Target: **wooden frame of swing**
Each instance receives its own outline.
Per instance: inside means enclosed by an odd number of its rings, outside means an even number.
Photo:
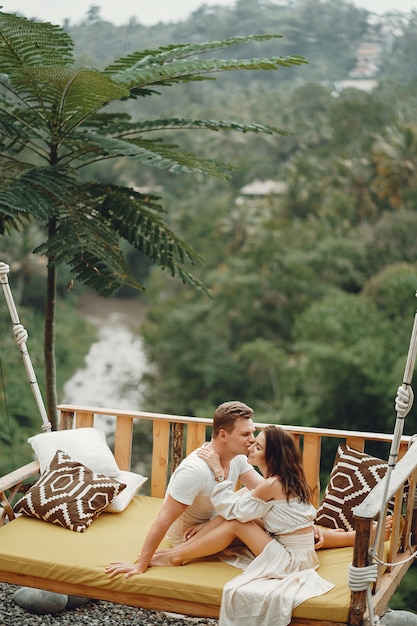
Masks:
[[[131,464],[133,429],[136,421],[152,421],[153,439],[152,467],[150,484],[152,496],[163,498],[169,473],[177,466],[184,456],[207,440],[211,420],[192,417],[68,405],[60,405],[60,428],[93,427],[97,415],[113,416],[115,421],[114,455],[119,468],[128,470]],[[403,436],[400,441],[399,450],[400,461],[392,473],[386,498],[387,502],[395,498],[394,515],[389,557],[390,563],[402,563],[396,567],[380,567],[372,599],[374,614],[381,615],[412,562],[405,560],[416,550],[417,520],[414,508],[414,497],[416,488],[417,444],[408,449],[410,438]],[[160,611],[170,611],[202,617],[218,617],[219,607],[185,600],[167,600],[156,595],[124,594],[92,589],[79,585],[47,580],[0,571],[0,581],[41,588],[72,595],[80,595]],[[318,505],[321,491],[320,480],[321,449],[323,439],[331,438],[345,442],[351,447],[362,452],[368,442],[392,442],[393,435],[344,430],[282,426],[291,432],[301,447],[306,477],[312,490],[314,505]],[[369,539],[373,521],[377,518],[381,508],[382,482],[368,496],[355,515],[358,524],[352,564],[356,567],[363,567],[369,564]],[[13,518],[12,503],[23,482],[37,474],[39,470],[39,464],[35,461],[0,478],[0,522]],[[293,618],[291,625],[296,626],[308,625],[325,626],[346,623],[359,626],[367,616],[366,591],[351,592],[349,621],[340,623],[324,620]],[[403,492],[407,483],[408,497],[404,506]],[[267,424],[256,424],[260,430]]]

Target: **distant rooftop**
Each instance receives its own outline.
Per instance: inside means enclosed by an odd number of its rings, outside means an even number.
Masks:
[[[335,84],[335,88],[338,93],[344,90],[344,89],[353,88],[359,89],[366,92],[372,92],[377,86],[379,82],[375,79],[368,78],[370,79],[362,78],[364,79],[350,79],[339,81]]]
[[[272,195],[279,195],[285,192],[287,188],[287,184],[283,181],[279,181],[269,180],[263,181],[256,179],[255,180],[241,188],[240,193],[243,195],[259,196]]]

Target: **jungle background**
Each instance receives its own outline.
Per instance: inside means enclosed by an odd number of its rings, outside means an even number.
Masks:
[[[395,421],[394,398],[403,374],[416,305],[417,274],[417,11],[407,16],[395,13],[377,17],[345,1],[297,0],[285,4],[259,0],[238,0],[233,8],[202,6],[186,21],[145,26],[133,19],[121,27],[102,20],[98,6],[91,6],[81,23],[63,25],[75,42],[79,64],[103,67],[111,60],[139,49],[152,49],[169,44],[212,40],[254,33],[280,32],[284,39],[263,47],[263,55],[303,54],[310,64],[273,73],[252,72],[218,77],[214,84],[196,83],[134,106],[129,113],[146,118],[172,115],[260,122],[289,130],[287,137],[192,133],[179,137],[172,131],[172,142],[234,165],[230,182],[199,175],[179,175],[119,162],[95,174],[112,182],[155,192],[162,198],[169,222],[203,259],[193,273],[208,286],[210,297],[152,268],[139,254],[126,250],[132,270],[148,286],[144,295],[122,288],[118,297],[140,298],[146,313],[140,329],[149,366],[144,377],[143,410],[211,417],[216,405],[235,397],[254,407],[258,421],[391,432]],[[5,302],[0,304],[1,351],[0,428],[0,469],[4,472],[28,460],[27,436],[39,431],[39,417],[19,359]],[[39,236],[33,225],[22,234],[1,238],[1,260],[10,264],[12,284],[22,323],[30,332],[30,352],[41,389],[43,377],[42,350],[45,266],[33,252]],[[97,331],[77,311],[86,290],[79,284],[72,285],[69,271],[60,270],[57,323],[57,357],[58,389],[80,367]],[[417,575],[412,567],[390,607],[417,611],[415,587]],[[416,429],[415,408],[406,419],[405,432],[412,435]],[[137,446],[144,454],[147,438]]]

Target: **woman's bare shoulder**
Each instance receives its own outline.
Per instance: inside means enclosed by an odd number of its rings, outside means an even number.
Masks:
[[[274,499],[282,499],[286,497],[283,492],[281,483],[277,477],[268,477],[259,484],[253,491],[254,496],[267,501]]]

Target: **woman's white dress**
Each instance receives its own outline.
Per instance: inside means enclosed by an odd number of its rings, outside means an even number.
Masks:
[[[235,491],[232,482],[225,481],[216,485],[212,495],[212,501],[217,513],[227,519],[237,519],[243,522],[261,518],[265,528],[272,538],[260,555],[255,558],[240,575],[231,580],[224,586],[218,626],[286,626],[291,620],[292,610],[307,599],[323,594],[332,589],[334,585],[325,580],[316,573],[319,562],[314,546],[314,532],[292,535],[287,534],[305,528],[312,527],[316,512],[314,507],[297,499],[264,501],[254,497],[250,490],[241,495]]]

